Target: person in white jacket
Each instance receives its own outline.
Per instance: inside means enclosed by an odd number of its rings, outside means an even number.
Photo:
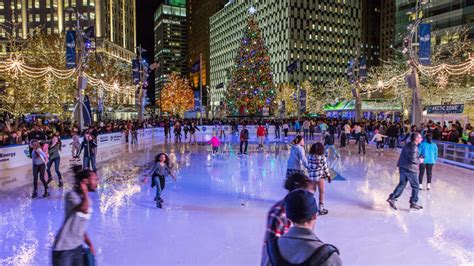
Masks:
[[[378,130],[376,130],[375,133],[374,138],[373,136],[372,142],[376,141],[376,148],[378,152],[380,146],[382,153],[384,149],[384,139],[382,139],[388,136],[380,134]]]

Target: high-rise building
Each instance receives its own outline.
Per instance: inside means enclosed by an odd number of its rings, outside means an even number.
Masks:
[[[384,60],[388,60],[393,54],[393,46],[395,34],[395,10],[396,12],[395,0],[381,0],[380,9],[381,7],[380,20],[380,59]]]
[[[95,40],[96,51],[105,53],[124,60],[130,63],[135,54],[136,38],[136,0],[2,0],[0,3],[0,23],[5,23],[6,27],[0,27],[0,52],[6,53],[7,49],[6,37],[7,31],[19,38],[26,38],[27,34],[32,33],[35,28],[39,27],[47,33],[59,33],[75,27],[78,15],[79,13],[82,17],[81,26],[85,27],[94,26],[96,39]],[[14,27],[9,27],[12,25],[17,25]]]
[[[381,3],[380,1],[366,0],[362,0],[362,9],[361,32],[361,43],[360,45],[361,49],[360,54],[366,58],[368,66],[373,66],[378,65],[379,61],[380,51],[380,34],[381,26],[380,28]]]
[[[183,77],[187,72],[186,52],[187,54],[186,33],[186,4],[185,0],[167,0],[155,11],[154,18],[155,46],[154,60],[160,65],[155,73],[155,99],[159,107],[160,105],[160,96],[161,90],[165,84],[170,74],[174,72],[181,74]]]
[[[432,32],[432,36],[436,36],[436,42],[441,43],[445,42],[444,36],[446,31],[456,30],[462,27],[465,27],[469,29],[470,38],[474,38],[474,1],[470,0],[457,0],[443,1],[431,1],[425,5],[421,13],[422,23],[427,23],[431,24]],[[407,31],[407,27],[416,17],[416,0],[397,0],[396,5],[395,43],[397,46],[402,43]]]
[[[333,79],[340,78],[345,78],[345,72],[348,60],[356,56],[357,50],[361,35],[360,27],[361,13],[361,4],[359,0],[323,1],[301,1],[283,0],[279,1],[267,0],[257,1],[243,0],[241,1],[230,1],[225,7],[210,18],[210,73],[211,107],[216,109],[225,101],[224,97],[225,87],[230,78],[230,72],[235,63],[234,60],[243,35],[243,30],[246,26],[249,8],[253,5],[256,11],[255,16],[263,33],[264,40],[269,50],[270,59],[273,72],[273,79],[275,83],[289,82],[294,83],[308,80],[316,84],[323,84]],[[298,66],[292,73],[287,72],[287,67],[296,61]]]
[[[188,68],[191,69],[192,67],[200,58],[202,55],[202,60],[201,64],[202,68],[202,83],[203,87],[209,85],[210,78],[209,73],[210,65],[209,67],[210,49],[209,29],[210,27],[209,18],[224,7],[227,1],[225,0],[187,0],[187,26],[188,48],[187,58],[188,64]],[[199,88],[199,72],[190,72],[189,75],[193,88]]]

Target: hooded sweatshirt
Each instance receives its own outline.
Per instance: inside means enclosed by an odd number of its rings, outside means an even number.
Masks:
[[[305,155],[305,151],[303,147],[297,144],[292,144],[290,150],[290,155],[288,159],[287,169],[290,169],[305,170],[308,166],[307,160]]]

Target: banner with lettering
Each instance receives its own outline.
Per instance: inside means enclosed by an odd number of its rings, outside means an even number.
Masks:
[[[419,60],[420,64],[427,65],[431,64],[430,63],[431,47],[431,24],[420,24],[419,31],[419,40],[420,38],[419,47]]]

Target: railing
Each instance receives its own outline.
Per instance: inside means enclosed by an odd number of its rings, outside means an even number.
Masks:
[[[445,163],[456,165],[470,169],[474,171],[474,145],[469,145],[447,142],[435,141],[438,147],[438,158]]]

